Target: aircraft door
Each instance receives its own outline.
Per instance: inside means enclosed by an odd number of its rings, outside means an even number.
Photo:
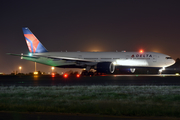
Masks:
[[[153,55],[153,57],[152,60],[153,58],[153,63],[157,62],[157,55]]]

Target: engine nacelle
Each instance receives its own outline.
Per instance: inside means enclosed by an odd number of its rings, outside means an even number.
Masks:
[[[115,65],[111,62],[101,62],[97,64],[97,72],[106,73],[114,73],[115,69]]]

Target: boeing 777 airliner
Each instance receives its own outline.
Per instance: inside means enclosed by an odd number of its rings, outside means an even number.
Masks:
[[[21,58],[27,60],[56,67],[67,68],[86,68],[87,71],[91,70],[89,69],[94,69],[102,73],[114,73],[116,65],[117,66],[126,66],[130,68],[131,68],[132,73],[135,69],[135,68],[142,67],[151,67],[158,68],[161,70],[167,67],[172,65],[176,62],[169,56],[164,54],[153,52],[101,52],[49,52],[35,36],[27,27],[23,27],[25,28],[22,28],[24,35],[30,54],[15,54],[9,53],[9,54],[17,56],[21,56]]]

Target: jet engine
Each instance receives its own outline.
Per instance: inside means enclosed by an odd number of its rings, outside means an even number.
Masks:
[[[106,73],[114,73],[115,69],[115,65],[111,62],[99,62],[97,65],[97,72]]]

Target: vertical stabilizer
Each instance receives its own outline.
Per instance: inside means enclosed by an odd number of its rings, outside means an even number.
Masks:
[[[35,36],[27,27],[23,27],[22,29],[24,34],[25,39],[29,50],[29,52],[34,53],[38,53],[49,52],[47,50]]]

